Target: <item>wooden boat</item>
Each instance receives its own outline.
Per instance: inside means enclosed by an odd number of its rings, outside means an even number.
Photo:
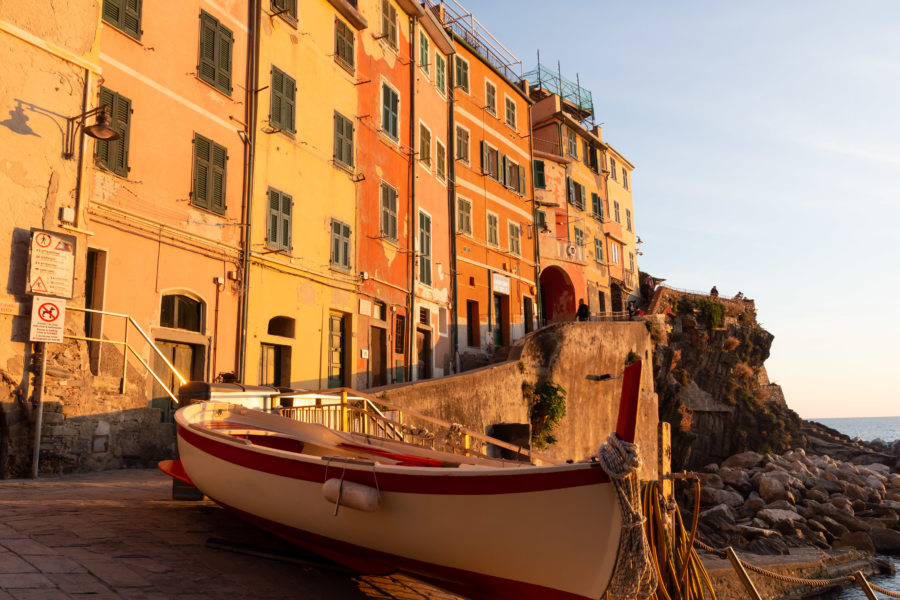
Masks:
[[[341,432],[234,405],[206,402],[183,407],[176,414],[180,460],[160,464],[164,471],[198,487],[207,496],[239,516],[294,543],[363,572],[381,574],[401,570],[472,599],[577,600],[602,598],[613,573],[622,527],[622,517],[611,482],[597,461],[543,466],[447,453],[399,442]],[[617,431],[624,440],[633,442],[640,382],[640,362],[626,368]]]

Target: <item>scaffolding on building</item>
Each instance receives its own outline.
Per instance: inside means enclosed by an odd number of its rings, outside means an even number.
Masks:
[[[528,80],[532,90],[546,95],[555,94],[559,96],[567,103],[578,120],[592,128],[593,124],[594,108],[591,90],[583,88],[577,75],[574,82],[562,76],[559,64],[555,72],[540,62],[540,53],[536,67],[524,74],[524,78]]]
[[[467,10],[455,0],[425,0],[425,4],[439,19],[448,28],[512,82],[518,84],[523,77],[523,63],[504,46]]]

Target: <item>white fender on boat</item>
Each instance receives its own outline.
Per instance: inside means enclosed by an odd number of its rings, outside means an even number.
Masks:
[[[363,511],[377,511],[380,507],[380,492],[375,488],[359,483],[333,478],[325,481],[322,487],[323,496],[328,502],[342,506]]]

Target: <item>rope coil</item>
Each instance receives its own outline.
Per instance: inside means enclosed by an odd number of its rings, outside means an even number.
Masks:
[[[646,522],[641,505],[640,483],[636,474],[641,464],[637,445],[623,441],[613,433],[608,436],[607,442],[599,448],[598,457],[601,466],[612,481],[622,515],[623,529],[613,574],[607,592],[608,597],[614,600],[630,600],[648,598],[656,591],[658,583],[657,573],[652,564],[653,560],[643,526]]]

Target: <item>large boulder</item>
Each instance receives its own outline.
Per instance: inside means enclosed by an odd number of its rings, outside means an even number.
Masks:
[[[881,553],[896,554],[900,554],[900,531],[889,529],[874,529],[869,532],[869,536],[876,550]]]
[[[844,535],[833,543],[832,548],[835,549],[847,549],[845,548],[856,549],[871,554],[875,554],[875,547],[871,538],[865,532],[857,531],[851,531]]]
[[[780,477],[774,477],[772,472],[763,476],[759,479],[758,486],[759,495],[769,504],[777,500],[786,500],[792,503],[796,502],[794,497],[785,481]]]
[[[732,456],[724,460],[721,466],[730,468],[749,469],[758,466],[763,461],[763,456],[753,451],[746,451]]]
[[[785,521],[790,522],[802,520],[802,517],[796,512],[788,510],[769,508],[765,508],[756,513],[757,518],[761,519],[772,526]]]

